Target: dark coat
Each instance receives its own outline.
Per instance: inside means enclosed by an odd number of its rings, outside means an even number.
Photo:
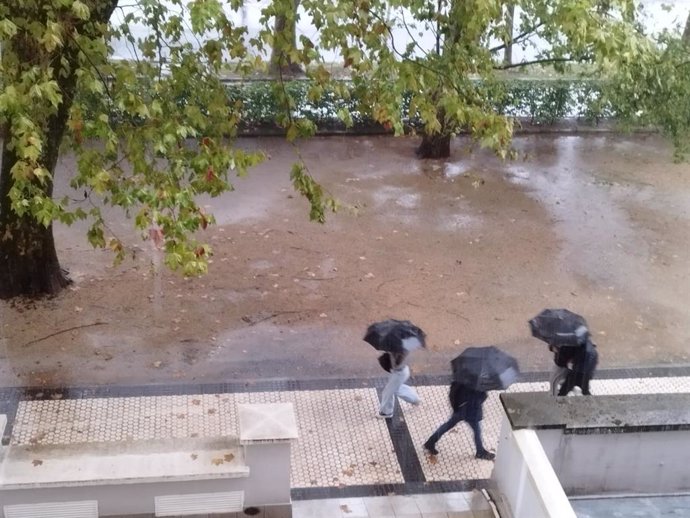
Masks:
[[[570,371],[558,395],[566,395],[573,387],[578,386],[582,389],[582,392],[585,396],[590,394],[589,384],[595,372],[598,362],[598,354],[595,343],[588,339],[584,346],[576,347],[560,348],[563,349],[573,349],[567,352],[567,361],[565,361],[566,356],[564,354],[561,359],[566,362],[563,366],[567,367],[569,362],[571,364]]]
[[[479,391],[474,390],[455,381],[453,381],[450,388],[449,395],[450,403],[454,413],[460,413],[462,420],[473,422],[480,422],[483,418],[482,406],[488,395],[487,392]]]

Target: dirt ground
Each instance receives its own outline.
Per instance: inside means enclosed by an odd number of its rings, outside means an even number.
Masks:
[[[29,304],[0,303],[0,386],[54,386],[210,382],[280,378],[380,376],[375,351],[361,339],[368,323],[388,317],[410,319],[428,333],[429,351],[415,353],[413,372],[433,374],[448,373],[450,359],[468,345],[495,344],[517,356],[524,371],[550,369],[551,361],[544,344],[531,337],[526,321],[545,307],[566,307],[586,316],[599,345],[601,368],[688,363],[690,330],[690,246],[690,166],[673,164],[669,147],[655,136],[537,136],[517,137],[520,160],[503,163],[486,152],[469,153],[466,142],[458,140],[449,161],[419,161],[414,158],[415,139],[384,137],[334,137],[314,139],[302,145],[302,154],[315,177],[344,205],[324,226],[308,222],[307,202],[292,192],[288,171],[295,152],[280,139],[243,140],[241,146],[266,148],[271,158],[235,184],[237,191],[209,202],[220,223],[204,233],[216,251],[207,277],[185,279],[157,267],[161,257],[129,230],[127,219],[115,213],[110,229],[140,250],[137,259],[113,268],[111,254],[89,248],[81,227],[55,229],[61,262],[76,282],[58,297]],[[60,165],[57,180],[65,182],[73,163],[68,156]]]

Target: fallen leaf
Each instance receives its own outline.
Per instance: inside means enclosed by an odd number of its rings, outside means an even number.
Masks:
[[[30,438],[29,443],[34,445],[39,443],[42,439],[44,439],[48,432],[42,431]]]
[[[364,276],[364,278],[369,279],[373,278],[375,277],[373,273],[370,272],[368,273]]]
[[[193,399],[191,402],[192,405],[199,406],[201,403],[201,401],[197,399]]]
[[[350,513],[352,512],[347,504],[343,504],[339,506],[341,507],[340,508],[343,513]]]
[[[433,465],[437,464],[438,460],[436,455],[430,455],[429,458],[429,463]]]
[[[162,364],[162,361],[159,360],[152,363],[153,367],[158,368],[160,368]]]
[[[342,473],[347,476],[353,476],[354,474],[354,469],[350,468],[345,468],[347,469],[342,470]]]
[[[39,466],[43,464],[43,462],[42,460],[34,459],[32,462],[33,466]]]
[[[223,464],[224,463],[224,459],[220,458],[215,458],[211,460],[212,464],[218,466]]]
[[[198,455],[194,453],[193,453],[189,456],[191,456],[192,460],[196,460],[198,457]]]
[[[212,408],[210,409],[208,409],[207,413],[210,415],[212,415],[216,413],[217,411],[216,409]]]
[[[231,462],[234,458],[234,454],[230,453],[224,455],[224,461],[227,462]]]

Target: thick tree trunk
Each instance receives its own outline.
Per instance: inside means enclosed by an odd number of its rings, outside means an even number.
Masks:
[[[22,295],[31,297],[46,294],[55,294],[69,283],[59,264],[53,238],[52,225],[46,228],[31,217],[18,217],[11,207],[9,192],[13,184],[10,171],[16,160],[12,151],[7,149],[7,139],[3,144],[2,165],[0,172],[0,299],[7,299]]]
[[[54,242],[52,225],[45,227],[30,215],[20,216],[13,210],[9,195],[15,183],[11,172],[18,159],[10,145],[12,137],[11,121],[5,126],[0,172],[0,299],[7,299],[19,296],[36,296],[57,293],[70,282],[59,263]],[[47,116],[43,130],[44,134],[43,151],[40,162],[50,173],[53,178],[72,103],[76,93],[78,70],[78,53],[82,50],[77,46],[65,45],[50,56],[54,71],[60,71],[62,59],[71,64],[67,74],[55,74],[62,100],[55,113]],[[93,9],[91,22],[108,22],[118,0],[106,0]],[[11,40],[13,46],[5,51],[15,53],[21,63],[32,63],[31,45],[22,43],[22,39],[18,36]],[[53,197],[53,179],[40,186],[46,197]],[[103,36],[93,23],[91,38]],[[26,41],[32,41],[30,35]]]
[[[432,135],[424,135],[421,143],[415,152],[419,158],[425,159],[446,158],[450,156],[450,135],[438,134]]]

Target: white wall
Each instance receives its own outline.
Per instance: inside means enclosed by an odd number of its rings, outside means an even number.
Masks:
[[[266,505],[287,504],[291,502],[290,479],[290,441],[281,443],[249,445],[245,446],[245,463],[250,466],[251,474],[245,486],[245,506],[260,505]]]
[[[498,506],[502,516],[506,518],[577,518],[564,492],[535,431],[526,429],[513,431],[506,417],[504,415],[496,458],[491,478],[493,484],[492,495]]]
[[[580,495],[614,493],[669,493],[690,491],[690,431],[662,431],[629,433],[563,434],[561,430],[537,430],[540,441],[567,495]]]

